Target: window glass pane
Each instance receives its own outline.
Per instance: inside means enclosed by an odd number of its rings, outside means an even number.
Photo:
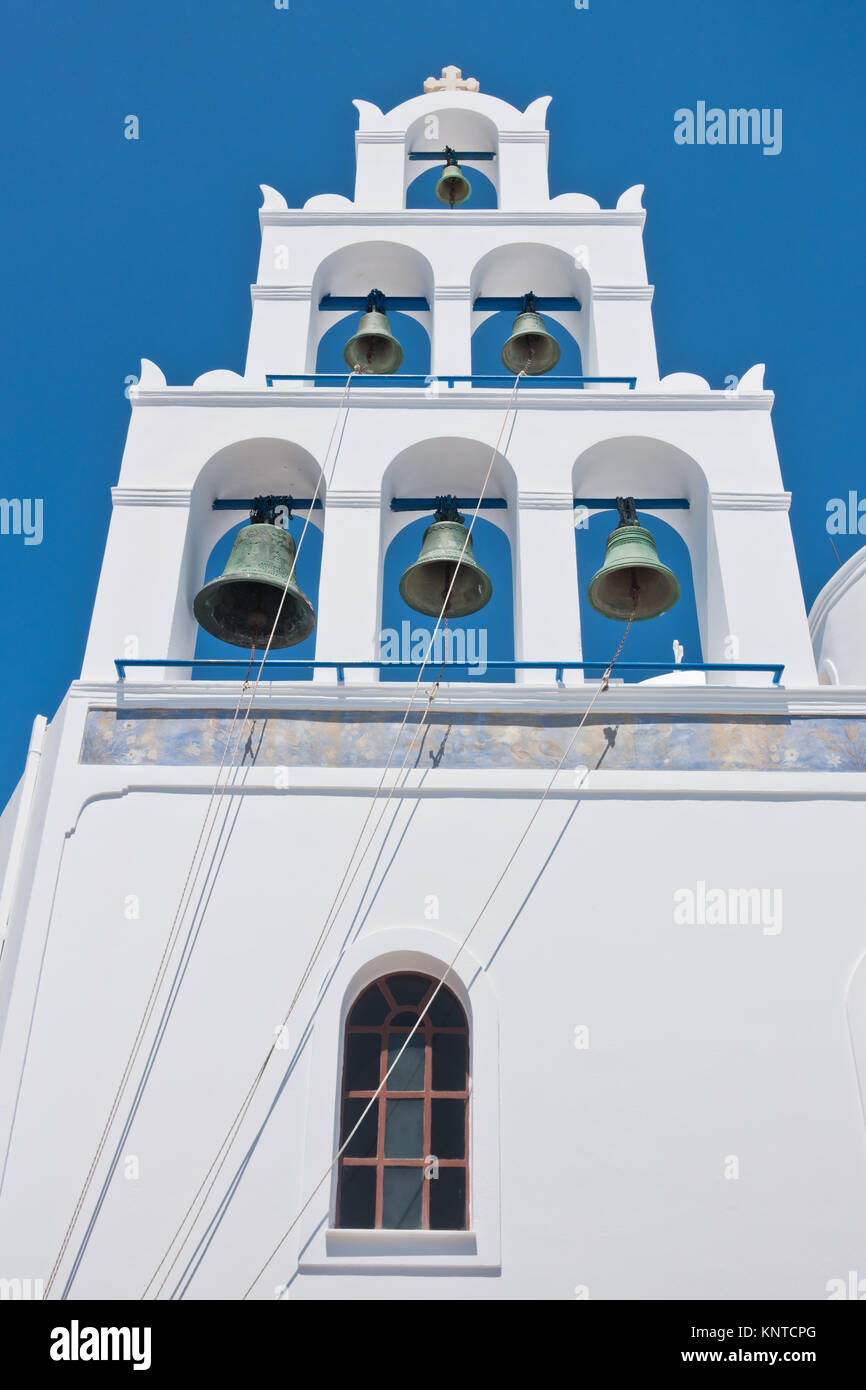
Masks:
[[[466,1048],[467,1040],[464,1034],[443,1034],[434,1032],[432,1044],[432,1087],[434,1091],[462,1091],[466,1089]]]
[[[422,1099],[390,1100],[386,1104],[385,1145],[385,1156],[393,1158],[423,1158],[423,1111],[424,1103]]]
[[[350,1024],[373,1026],[383,1024],[389,1010],[389,1006],[377,984],[373,984],[360,997],[351,1012],[349,1020]]]
[[[377,1157],[378,1101],[374,1101],[353,1137],[344,1151],[346,1157]],[[343,1117],[343,1127],[341,1137],[341,1147],[370,1102],[365,1099],[348,1099],[344,1102]]]
[[[375,1221],[376,1168],[372,1166],[353,1166],[344,1164],[341,1173],[339,1226],[345,1228],[373,1228]]]
[[[423,1091],[425,1070],[425,1036],[421,1028],[409,1040],[405,1050],[387,1081],[387,1091]],[[408,1033],[388,1033],[388,1068],[394,1062],[408,1038]]]
[[[466,1022],[462,1008],[458,1001],[451,991],[443,986],[436,995],[428,1011],[428,1015],[434,1025],[444,1027],[463,1027]]]
[[[464,1168],[448,1168],[440,1167],[437,1178],[430,1178],[430,1193],[429,1224],[431,1229],[465,1229],[466,1172]]]
[[[423,1168],[395,1168],[386,1166],[383,1175],[383,1227],[391,1229],[417,1229],[421,1228]],[[414,1102],[398,1102],[398,1104],[411,1104]]]
[[[421,975],[404,974],[387,977],[387,985],[397,1004],[402,1005],[417,1005],[427,991],[430,983],[429,978]]]
[[[410,1028],[414,1025],[417,1019],[418,1015],[417,1011],[406,1011],[396,1014],[392,1020],[392,1026],[404,1026]]]
[[[379,1034],[353,1033],[349,1032],[347,1039],[345,1078],[345,1087],[346,1091],[361,1090],[374,1090],[378,1087],[380,1079],[380,1060],[381,1040]]]
[[[465,1101],[449,1099],[433,1099],[431,1103],[431,1153],[438,1158],[465,1158]],[[405,1104],[413,1102],[401,1102]]]

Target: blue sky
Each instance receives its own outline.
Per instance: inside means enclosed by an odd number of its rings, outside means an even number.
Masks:
[[[866,488],[858,424],[866,363],[862,328],[864,187],[862,171],[864,16],[861,0],[699,0],[593,0],[579,12],[571,0],[409,6],[390,0],[363,7],[340,0],[291,0],[287,12],[267,0],[220,0],[180,6],[173,0],[111,6],[89,0],[46,7],[14,0],[5,7],[0,101],[5,215],[0,233],[6,273],[2,428],[3,497],[43,498],[43,543],[25,547],[22,536],[0,535],[4,678],[0,804],[19,775],[34,714],[53,714],[80,666],[128,420],[124,383],[145,355],[158,363],[172,384],[187,383],[209,368],[243,369],[258,246],[258,183],[272,184],[295,206],[319,191],[352,192],[355,96],[389,107],[420,91],[423,78],[453,61],[490,91],[520,106],[550,93],[551,192],[583,191],[610,207],[628,185],[646,183],[646,246],[662,372],[698,371],[716,387],[760,360],[777,395],[774,420],[807,602],[837,566],[825,527],[828,499]],[[783,152],[770,158],[757,147],[678,146],[673,140],[674,111],[698,102],[783,110]],[[843,560],[864,542],[862,536],[835,537]],[[123,139],[124,117],[139,116],[140,140]]]

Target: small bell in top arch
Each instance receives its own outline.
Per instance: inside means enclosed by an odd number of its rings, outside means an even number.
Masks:
[[[503,347],[500,357],[504,366],[516,375],[522,371],[529,375],[544,374],[558,364],[561,352],[558,342],[548,331],[542,317],[535,311],[534,296],[530,293],[525,296],[523,309],[515,318],[511,335]]]
[[[435,190],[437,199],[451,208],[464,203],[471,197],[471,185],[457,162],[457,157],[454,150],[446,146],[446,164]]]
[[[634,611],[634,621],[641,621],[660,616],[676,604],[681,594],[680,584],[673,572],[659,561],[653,535],[638,523],[633,498],[617,498],[620,522],[607,539],[604,565],[591,579],[586,593],[591,606],[602,615],[617,620],[628,620]]]
[[[347,342],[343,355],[346,365],[353,370],[357,367],[362,373],[391,374],[398,371],[403,361],[403,350],[398,340],[392,333],[387,315],[384,311],[385,298],[379,290],[373,290],[370,294],[366,311],[361,316],[356,334]]]

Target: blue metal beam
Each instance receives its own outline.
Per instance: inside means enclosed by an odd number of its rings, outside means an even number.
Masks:
[[[504,297],[490,296],[479,296],[474,301],[472,307],[473,311],[485,310],[521,312],[524,308],[525,296]],[[576,297],[555,297],[533,296],[535,306],[538,311],[581,311],[581,303]]]
[[[424,498],[394,498],[390,504],[391,511],[404,512],[415,511],[424,512],[436,509],[440,500],[434,496]],[[508,506],[506,500],[501,498],[486,498],[482,499],[467,497],[457,497],[453,499],[455,507],[462,509],[474,509],[477,505],[482,509],[504,509]]]
[[[334,296],[327,294],[321,298],[318,309],[326,311],[350,311],[365,310],[370,300],[369,294],[360,296]],[[386,296],[384,297],[387,310],[404,310],[429,311],[429,302],[426,297]]]
[[[469,151],[452,151],[457,160],[491,161],[497,156],[491,152]],[[444,163],[447,157],[444,150],[440,152],[410,152],[407,157],[411,161],[431,161]]]
[[[614,670],[619,671],[667,671],[773,673],[773,685],[779,685],[785,664],[723,663],[699,663],[629,662],[617,661]],[[414,661],[355,660],[339,661],[285,659],[266,657],[264,665],[291,671],[303,669],[331,669],[337,672],[338,681],[343,682],[345,669],[368,669],[382,671],[393,669],[420,670],[423,663]],[[127,667],[196,668],[224,667],[247,670],[250,659],[179,658],[129,659],[114,660],[119,679],[123,681]],[[562,681],[562,673],[567,670],[606,670],[609,663],[605,661],[535,661],[487,660],[487,668],[509,670],[554,670],[558,681]],[[464,662],[445,662],[445,665],[462,669],[471,663]]]
[[[647,510],[672,510],[689,509],[690,504],[688,499],[680,498],[668,498],[634,497],[635,508]],[[617,498],[601,498],[574,498],[574,508],[582,507],[588,510],[598,510],[617,509]]]
[[[323,505],[321,499],[301,499],[285,496],[276,496],[272,499],[276,505],[290,506],[292,510],[308,510],[312,507],[317,510],[323,510]],[[239,510],[252,511],[256,498],[229,498],[227,499],[215,499],[212,504],[212,510]]]
[[[513,386],[515,378],[512,374],[483,373],[479,374],[410,374],[394,373],[377,377],[373,374],[361,373],[367,381],[377,381],[382,384],[390,382],[419,383],[427,387],[435,382],[443,382],[452,385],[456,382],[484,383],[501,383]],[[632,390],[636,389],[636,376],[596,376],[562,375],[554,373],[547,378],[551,386],[560,387],[566,385],[579,387],[595,384],[623,385]],[[266,374],[266,381],[269,388],[274,382],[287,381],[296,381],[338,383],[345,385],[348,372],[334,373],[318,372],[303,374]],[[542,377],[534,377],[533,381],[540,384]]]

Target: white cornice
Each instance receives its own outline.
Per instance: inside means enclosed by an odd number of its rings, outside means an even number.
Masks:
[[[559,212],[548,210],[461,210],[457,216],[450,210],[422,209],[400,209],[377,211],[369,209],[352,207],[330,210],[309,210],[260,208],[260,225],[323,226],[431,226],[449,227],[452,234],[467,226],[532,226],[542,229],[546,227],[578,227],[584,225],[622,226],[644,226],[645,210],[625,211],[594,209]]]
[[[352,508],[362,508],[373,507],[378,508],[381,504],[381,494],[376,490],[354,491],[347,490],[341,491],[329,490],[327,500],[327,506],[329,510],[335,507]]]
[[[500,130],[498,136],[500,145],[505,142],[512,144],[542,144],[546,149],[549,144],[549,132],[545,130],[539,131],[511,130]]]
[[[312,294],[312,285],[280,285],[252,284],[250,288],[252,300],[275,300],[310,301]]]
[[[147,506],[167,506],[190,507],[191,489],[158,487],[152,488],[118,487],[111,488],[112,502],[114,506],[128,505]]]
[[[561,509],[574,510],[574,498],[572,492],[529,492],[519,491],[518,505],[521,510],[528,509],[540,509],[544,510]]]
[[[516,409],[587,411],[671,412],[679,410],[732,412],[746,409],[770,413],[775,398],[772,392],[733,395],[729,390],[678,393],[552,388],[548,391],[534,389],[515,399]],[[197,390],[190,387],[138,388],[129,400],[134,409],[145,406],[249,408],[333,408],[343,391],[326,387],[303,389],[296,382],[286,389],[252,386],[235,389]],[[387,387],[379,391],[367,390],[351,396],[352,409],[502,409],[510,388],[456,391],[443,387],[434,398],[428,388]]]
[[[611,687],[598,698],[593,714],[735,715],[796,716],[866,715],[866,687],[820,686],[793,689],[771,686],[655,686],[627,684]],[[72,684],[69,697],[89,700],[109,708],[235,708],[242,683],[238,681],[141,681],[130,678],[125,682],[81,680]],[[515,684],[475,686],[443,683],[435,701],[435,709],[484,713],[582,713],[599,690],[597,680],[565,687]],[[404,683],[347,684],[264,680],[255,695],[257,708],[281,709],[405,711],[409,694]],[[426,704],[426,688],[435,680],[435,670],[416,698],[413,708],[422,711]]]
[[[469,285],[450,285],[438,284],[434,286],[434,299],[438,301],[469,301],[471,297],[471,289]]]
[[[576,789],[573,768],[563,769],[551,784],[550,771],[536,768],[500,769],[361,768],[300,766],[291,768],[291,794],[332,794],[365,796],[381,789],[398,798],[471,796],[537,799],[542,796],[574,802],[594,799],[738,801],[846,800],[863,801],[866,790],[866,773],[833,771],[745,771],[701,770],[653,771],[592,769]],[[125,796],[131,793],[211,794],[215,783],[216,766],[185,766],[85,764],[75,769],[85,788],[92,785],[95,795]],[[220,793],[232,797],[269,796],[285,798],[285,790],[275,785],[273,765],[245,768],[235,782],[221,784]]]
[[[594,284],[591,289],[591,296],[594,301],[640,301],[651,302],[654,295],[654,285],[598,285]]]
[[[777,493],[725,492],[712,492],[710,496],[711,504],[714,510],[772,510],[789,511],[792,493],[785,491]]]
[[[406,132],[402,130],[375,131],[359,129],[355,131],[355,140],[356,146],[361,143],[368,144],[404,144],[406,139]]]
[[[815,639],[828,614],[854,584],[863,581],[866,576],[866,545],[864,545],[835,572],[819,592],[810,611],[808,619],[810,635]]]

